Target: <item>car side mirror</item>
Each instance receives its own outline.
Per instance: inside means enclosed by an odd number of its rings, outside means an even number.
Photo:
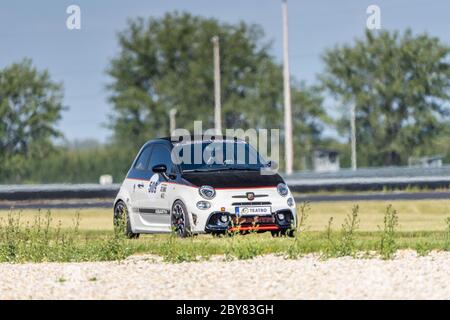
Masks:
[[[162,164],[158,164],[160,165],[156,165],[152,167],[152,171],[155,173],[159,173],[164,174],[166,173],[167,169],[166,165]]]
[[[267,164],[268,168],[270,168],[272,170],[278,170],[279,166],[277,162],[273,160],[270,160]]]

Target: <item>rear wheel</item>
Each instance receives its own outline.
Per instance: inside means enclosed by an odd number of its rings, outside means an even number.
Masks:
[[[115,206],[114,209],[114,224],[115,228],[119,228],[123,230],[126,236],[131,239],[139,237],[139,233],[133,233],[131,227],[131,223],[129,217],[128,210],[126,204],[122,201],[118,201]]]
[[[171,217],[171,221],[172,229],[179,237],[183,238],[191,236],[190,227],[188,217],[188,212],[183,202],[179,200],[174,202],[172,208]]]

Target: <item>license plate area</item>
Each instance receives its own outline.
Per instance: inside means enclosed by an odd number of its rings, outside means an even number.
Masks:
[[[246,216],[250,215],[251,216],[258,215],[263,216],[267,215],[271,215],[271,207],[269,206],[236,206],[235,208],[235,212],[236,216]]]

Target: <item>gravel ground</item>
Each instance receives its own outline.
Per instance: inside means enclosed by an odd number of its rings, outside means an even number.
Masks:
[[[424,257],[418,257],[414,251],[400,251],[394,260],[340,258],[321,261],[313,254],[294,261],[271,255],[256,258],[252,260],[225,262],[219,257],[203,262],[172,264],[161,262],[159,258],[148,256],[134,256],[122,262],[9,264],[0,264],[0,299],[450,299],[450,252],[433,252]]]

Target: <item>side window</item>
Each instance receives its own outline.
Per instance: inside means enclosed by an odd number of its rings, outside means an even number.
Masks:
[[[171,155],[169,150],[166,146],[162,145],[155,145],[152,153],[148,168],[150,170],[152,170],[152,167],[156,165],[162,164],[166,165],[167,169],[167,172],[170,173],[174,171],[174,166],[171,159]]]
[[[142,151],[137,160],[135,164],[134,169],[141,170],[147,170],[147,166],[150,156],[152,148],[152,146],[148,146]]]

